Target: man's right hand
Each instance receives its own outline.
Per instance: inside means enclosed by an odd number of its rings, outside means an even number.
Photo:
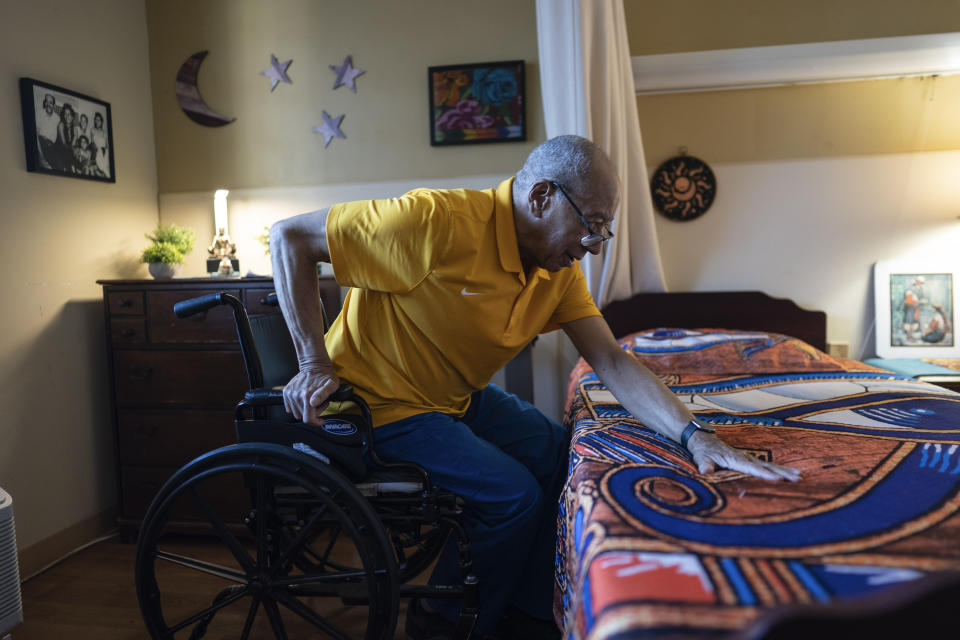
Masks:
[[[340,387],[340,380],[335,373],[332,365],[324,365],[312,364],[308,368],[304,368],[288,382],[283,391],[285,410],[304,423],[320,427],[324,422],[320,417],[321,412],[326,409],[328,397]]]

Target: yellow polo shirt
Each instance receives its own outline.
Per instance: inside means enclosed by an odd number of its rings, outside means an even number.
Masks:
[[[338,376],[351,383],[371,407],[375,426],[425,412],[440,412],[459,416],[467,410],[471,393],[488,385],[490,378],[546,327],[599,314],[578,263],[554,273],[538,268],[528,278],[521,265],[514,220],[510,178],[491,190],[414,190],[399,198],[337,204],[330,208],[327,221],[329,253],[339,283],[350,287],[342,310],[325,339]]]

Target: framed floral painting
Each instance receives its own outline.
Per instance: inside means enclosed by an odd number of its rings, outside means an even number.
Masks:
[[[526,137],[524,60],[429,67],[428,72],[430,107],[430,145],[437,146],[493,142],[525,141]]]

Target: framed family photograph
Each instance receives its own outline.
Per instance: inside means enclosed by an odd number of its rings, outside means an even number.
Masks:
[[[20,78],[20,88],[27,171],[109,182],[116,182],[112,134],[112,122],[110,105],[100,100],[63,88],[28,78]]]
[[[524,141],[526,137],[524,60],[428,67],[430,144],[436,146],[499,142]]]
[[[948,262],[914,262],[887,261],[876,263],[874,273],[876,328],[876,353],[881,358],[960,358],[960,349],[955,332],[958,304],[958,278],[960,263]]]

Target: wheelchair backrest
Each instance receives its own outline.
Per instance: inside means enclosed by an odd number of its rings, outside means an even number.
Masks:
[[[283,315],[279,313],[246,316],[245,311],[239,316],[245,316],[250,330],[249,336],[253,344],[249,350],[254,361],[247,364],[251,384],[251,388],[273,388],[285,385],[300,370],[293,342]],[[279,306],[276,294],[271,292],[260,302],[267,306]],[[324,334],[329,329],[329,322],[322,301],[319,301]],[[240,326],[243,322],[243,317],[237,317],[239,335],[242,344],[244,340],[244,332]]]
[[[255,344],[262,378],[258,386],[266,388],[275,388],[286,384],[299,370],[298,361],[293,342],[282,314],[249,315],[251,334]]]
[[[358,480],[366,474],[366,465],[362,458],[368,446],[365,436],[369,428],[362,423],[367,419],[358,408],[353,412],[341,402],[331,402],[331,410],[324,415],[325,423],[320,429],[289,421],[291,417],[283,409],[282,404],[259,408],[253,420],[243,419],[236,421],[238,442],[271,442],[293,447],[327,461],[333,460],[351,479]],[[251,380],[259,388],[274,389],[284,386],[300,369],[291,335],[282,314],[247,315],[253,347],[249,350],[256,362],[253,369],[259,380]],[[276,304],[275,293],[263,300],[267,305]],[[321,303],[324,332],[328,327],[328,321]]]

